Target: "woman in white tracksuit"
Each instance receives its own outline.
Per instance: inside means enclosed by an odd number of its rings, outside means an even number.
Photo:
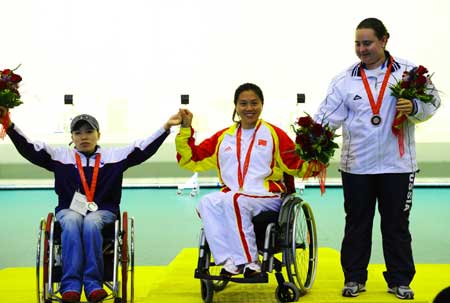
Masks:
[[[283,180],[283,172],[296,176],[303,176],[308,165],[295,154],[295,144],[284,131],[260,118],[264,100],[261,89],[253,83],[242,84],[236,91],[234,100],[235,108],[233,119],[236,123],[229,127],[221,130],[199,144],[195,146],[191,124],[193,116],[191,112],[185,109],[180,111],[183,122],[176,140],[177,158],[180,166],[193,171],[202,171],[210,169],[217,169],[219,178],[223,186],[220,191],[205,195],[199,203],[198,210],[201,217],[206,237],[216,263],[223,264],[222,274],[228,276],[239,274],[243,268],[244,276],[248,277],[260,271],[260,268],[252,218],[262,211],[270,210],[279,211],[282,201],[281,194],[287,190]],[[236,113],[240,119],[235,121]]]
[[[434,97],[433,102],[425,103],[417,99],[409,100],[392,96],[390,87],[402,78],[403,73],[412,69],[415,65],[407,61],[390,55],[385,49],[389,35],[381,20],[369,18],[362,21],[356,29],[355,42],[355,52],[361,61],[353,65],[335,77],[329,87],[327,96],[320,106],[315,116],[316,121],[327,123],[335,129],[341,127],[343,139],[340,166],[344,195],[344,205],[346,213],[346,227],[341,252],[341,262],[345,278],[345,285],[342,292],[343,296],[353,297],[364,291],[367,278],[367,267],[370,260],[372,228],[376,202],[380,213],[384,255],[386,264],[385,279],[388,285],[388,291],[403,299],[412,299],[414,295],[409,285],[415,273],[409,228],[409,215],[412,204],[412,189],[417,168],[414,133],[416,123],[423,122],[432,116],[440,105],[438,93],[431,83],[428,88]],[[398,136],[393,133],[392,126],[397,111],[407,117],[401,125],[403,134]]]

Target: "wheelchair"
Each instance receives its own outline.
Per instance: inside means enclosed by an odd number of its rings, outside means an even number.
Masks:
[[[268,274],[274,271],[278,286],[275,291],[275,296],[278,302],[294,302],[299,300],[300,296],[305,295],[312,287],[316,273],[318,257],[317,235],[315,222],[312,210],[308,203],[291,193],[284,198],[280,212],[269,211],[263,212],[253,218],[254,227],[261,264],[261,273],[249,278],[239,277],[227,277],[220,274],[221,266],[214,263],[203,229],[201,229],[200,237],[198,262],[194,277],[200,280],[201,299],[206,303],[211,303],[215,292],[224,290],[229,282],[244,283],[268,283]],[[285,280],[283,271],[287,277]]]
[[[103,300],[113,300],[114,303],[119,303],[134,302],[134,218],[129,218],[127,212],[123,212],[121,220],[120,216],[113,223],[105,225],[102,231],[103,239],[104,277],[103,282],[107,290],[109,296]],[[62,276],[61,233],[61,228],[60,224],[56,219],[53,213],[49,213],[46,219],[42,218],[39,227],[37,246],[36,263],[37,301],[39,303],[61,302],[60,284]],[[128,280],[130,280],[130,293],[128,293]],[[43,244],[42,255],[41,259],[41,244]],[[42,281],[40,276],[42,269]]]

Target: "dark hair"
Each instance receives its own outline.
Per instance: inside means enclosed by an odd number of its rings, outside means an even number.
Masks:
[[[262,103],[263,105],[264,103],[264,99],[262,90],[256,84],[250,83],[244,83],[237,88],[234,95],[234,104],[236,107],[238,99],[241,93],[245,91],[252,91],[258,96]],[[236,109],[234,109],[232,117],[232,121],[234,122],[238,122],[239,121],[235,121]]]
[[[375,33],[375,34],[379,40],[382,40],[385,35],[388,39],[390,36],[385,26],[382,22],[382,21],[376,18],[367,18],[362,21],[359,24],[356,29],[373,29]]]

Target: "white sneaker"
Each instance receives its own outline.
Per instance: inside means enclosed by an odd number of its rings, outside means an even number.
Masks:
[[[228,258],[225,262],[222,269],[220,273],[221,275],[230,276],[236,275],[240,273],[240,272],[239,268],[235,265],[233,260],[230,258]]]

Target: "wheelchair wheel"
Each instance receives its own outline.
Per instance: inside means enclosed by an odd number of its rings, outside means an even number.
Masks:
[[[134,235],[134,217],[131,217],[130,220],[130,271],[130,301],[133,303],[134,301],[134,263],[135,257],[134,259],[135,254]]]
[[[208,251],[207,255],[208,253],[210,260],[210,264],[212,264],[213,265],[209,267],[209,271],[210,275],[215,276],[219,276],[222,268],[223,267],[215,264],[214,263],[213,259],[209,250]],[[212,283],[212,287],[214,291],[218,292],[224,290],[229,282],[228,280],[210,280]]]
[[[45,231],[45,222],[46,222],[44,218],[42,218],[39,225],[36,256],[36,278],[37,302],[39,303],[43,302],[44,297],[43,299],[44,293],[42,289],[41,291],[40,278],[40,269],[41,251],[42,235]]]
[[[47,217],[47,220],[45,224],[44,237],[43,259],[43,294],[44,302],[47,298],[47,289],[48,285],[49,269],[49,243],[50,229],[53,219],[53,213],[49,213]]]
[[[213,282],[210,280],[206,280],[202,279],[200,280],[201,288],[201,296],[204,303],[212,303],[214,294],[214,289]]]
[[[277,300],[277,302],[295,302],[299,300],[300,294],[299,289],[292,283],[288,282],[284,282],[283,285],[277,287],[275,292],[275,296]]]
[[[121,257],[120,255],[121,261],[121,265],[122,285],[122,302],[125,303],[127,302],[127,298],[128,266],[128,216],[127,212],[123,212],[122,223],[122,230]]]
[[[300,291],[300,294],[303,294],[312,287],[315,278],[317,265],[317,256],[318,252],[316,226],[312,211],[309,205],[305,202],[298,198],[298,202],[293,204],[293,208],[290,213],[290,217],[288,221],[291,225],[289,228],[288,240],[289,247],[286,252],[288,261],[286,265],[289,281],[295,284]]]
[[[38,302],[43,302],[47,303],[59,300],[57,295],[60,291],[61,271],[61,262],[60,229],[59,224],[55,221],[55,217],[53,213],[48,213],[47,220],[41,219],[41,233],[43,232],[44,239],[42,253],[42,286],[37,281],[37,286],[42,288],[42,292],[39,293],[39,288],[38,291]],[[36,262],[37,277],[39,280],[40,261],[37,259]],[[38,258],[41,253],[41,243],[38,243],[38,249],[37,258]],[[41,234],[37,242],[41,242]]]
[[[55,292],[56,289],[58,289],[58,285],[53,283],[53,281],[48,282],[50,275],[53,279],[53,274],[50,273],[50,270],[52,270],[53,265],[51,261],[54,257],[53,252],[54,247],[50,243],[53,231],[52,228],[54,225],[54,213],[48,213],[46,222],[44,224],[44,244],[42,261],[43,271],[43,278],[42,289],[43,287],[42,297],[45,303],[53,301],[50,298],[51,292]]]
[[[219,276],[222,266],[217,265],[215,264],[208,244],[204,232],[202,228],[200,238],[200,243],[199,258],[197,268],[197,270],[203,271],[207,271],[211,276]],[[208,280],[212,283],[212,287],[214,291],[221,291],[225,289],[229,281],[225,280]]]
[[[214,291],[218,292],[224,290],[226,287],[229,281],[225,280],[213,280],[213,287]]]

